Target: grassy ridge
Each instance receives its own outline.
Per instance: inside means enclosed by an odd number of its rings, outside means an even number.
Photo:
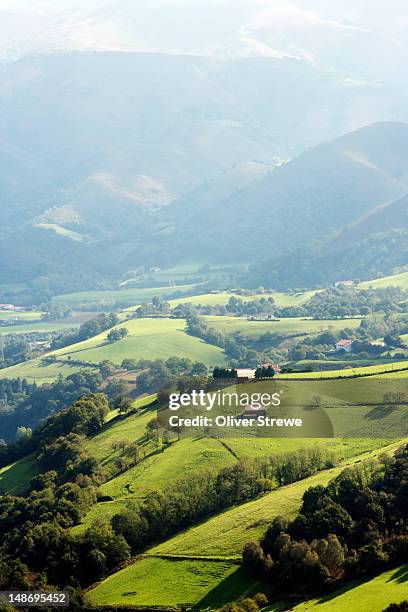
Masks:
[[[358,327],[361,323],[361,319],[321,320],[316,320],[300,318],[284,318],[274,321],[248,321],[247,318],[242,318],[226,316],[202,316],[204,323],[217,331],[229,334],[240,332],[245,335],[256,336],[269,332],[275,334],[285,336],[291,336],[307,334],[314,334],[328,330],[338,331],[347,327],[354,328]]]
[[[266,293],[263,295],[253,295],[249,296],[241,295],[231,292],[226,292],[214,294],[205,294],[171,300],[171,305],[174,306],[187,303],[198,304],[205,306],[213,306],[217,305],[224,306],[228,303],[229,299],[233,296],[243,300],[244,301],[256,301],[263,297],[267,298],[272,297],[278,307],[300,306],[304,304],[316,294],[316,291],[308,291],[291,294],[285,293]]]
[[[202,600],[221,583],[230,579],[237,571],[237,566],[229,562],[189,560],[170,561],[163,559],[151,558],[143,559],[106,579],[88,595],[87,599],[93,605],[111,605],[156,606],[171,607],[181,605],[196,604]],[[234,597],[236,591],[230,589],[230,593],[224,593]]]
[[[128,336],[117,342],[111,343],[107,342],[108,332],[104,332],[88,340],[54,352],[57,357],[65,359],[69,356],[73,359],[79,359],[83,361],[97,363],[107,359],[119,364],[124,358],[145,359],[166,359],[173,356],[188,358],[194,361],[201,361],[207,365],[221,365],[225,363],[225,358],[222,350],[199,339],[188,335],[185,330],[186,326],[186,321],[167,318],[153,319],[146,318],[127,321],[116,327],[128,329]]]
[[[67,362],[43,363],[41,358],[35,359],[0,370],[0,379],[11,378],[25,378],[31,383],[35,382],[40,385],[46,383],[50,383],[56,380],[59,375],[66,377],[73,373],[77,372],[80,368],[80,366],[71,365]]]
[[[132,302],[138,305],[151,299],[155,296],[160,296],[164,298],[175,294],[179,292],[182,294],[187,292],[193,290],[196,285],[182,285],[175,287],[137,288],[130,289],[99,291],[93,291],[72,293],[59,295],[53,298],[53,302],[61,302],[71,306],[77,307],[92,302],[100,302],[109,305],[119,302]]]
[[[360,581],[356,581],[348,584],[332,594],[324,597],[312,600],[296,606],[293,610],[297,612],[319,611],[324,612],[356,612],[356,610],[375,612],[382,612],[386,607],[392,603],[397,603],[408,599],[408,564],[384,573],[370,580]]]
[[[393,286],[397,286],[403,289],[408,289],[408,272],[402,273],[388,276],[373,280],[363,282],[358,286],[363,289],[367,289],[371,288],[375,289]]]

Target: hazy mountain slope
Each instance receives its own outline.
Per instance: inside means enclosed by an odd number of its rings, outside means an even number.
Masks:
[[[186,215],[180,214],[176,234],[186,236],[187,249],[194,243],[196,251],[204,252],[208,250],[216,257],[228,259],[255,259],[323,241],[331,242],[344,228],[408,193],[408,124],[379,123],[361,129],[308,151],[290,162],[279,167],[230,197],[195,208],[193,213],[194,199],[184,198]],[[188,227],[191,217],[200,229],[199,235],[195,235],[194,228]],[[170,207],[165,214],[172,214]]]
[[[0,284],[12,278],[16,281],[29,276],[32,280],[54,274],[53,284],[64,277],[71,250],[88,280],[95,273],[115,278],[127,266],[159,261],[168,253],[174,258],[174,244],[160,241],[160,246],[147,244],[146,238],[176,223],[172,213],[153,214],[174,200],[223,174],[226,170],[251,162],[269,165],[298,153],[305,148],[344,131],[360,120],[360,104],[381,116],[384,99],[376,87],[347,82],[293,59],[253,58],[218,58],[125,53],[60,53],[26,58],[0,67],[0,179],[2,186],[0,214],[2,220]],[[222,194],[226,199],[243,185],[239,180]],[[185,231],[195,233],[194,221],[201,219],[201,213]],[[177,252],[183,249],[183,242],[177,242]],[[184,209],[175,207],[176,216]],[[205,201],[196,205],[205,208]]]

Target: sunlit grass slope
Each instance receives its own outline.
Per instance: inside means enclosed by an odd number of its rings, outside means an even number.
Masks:
[[[146,318],[130,320],[119,325],[118,328],[126,328],[129,335],[119,341],[111,343],[107,341],[108,332],[104,332],[88,340],[54,352],[57,357],[65,359],[70,355],[73,360],[77,359],[85,362],[98,363],[106,359],[111,360],[119,365],[124,358],[143,359],[166,359],[173,356],[187,358],[196,361],[200,361],[209,366],[214,365],[221,365],[225,363],[225,357],[222,350],[186,333],[186,320],[163,318],[154,319]]]
[[[337,591],[325,597],[318,598],[299,605],[293,609],[297,612],[356,612],[358,611],[381,612],[392,603],[398,603],[408,599],[408,564],[386,572],[374,578],[364,581],[357,581],[346,585]]]
[[[259,336],[267,332],[282,336],[292,336],[317,333],[327,330],[337,331],[346,328],[357,328],[360,324],[362,319],[322,320],[316,320],[297,318],[285,318],[274,321],[250,321],[246,318],[223,316],[203,316],[202,319],[205,324],[217,331],[229,334],[240,332],[245,335],[250,335]]]

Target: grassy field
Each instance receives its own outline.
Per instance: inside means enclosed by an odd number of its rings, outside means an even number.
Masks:
[[[392,286],[397,286],[403,289],[408,289],[408,272],[392,275],[373,280],[363,282],[359,286],[360,288],[365,289],[373,288],[375,289],[387,287]]]
[[[35,382],[39,385],[55,381],[59,375],[65,377],[79,370],[80,366],[71,365],[66,362],[59,362],[44,364],[40,358],[35,359],[0,370],[0,379],[9,378],[24,378],[31,382]]]
[[[11,319],[17,319],[27,321],[35,321],[41,319],[44,313],[40,312],[22,312],[8,311],[0,310],[0,321],[5,321]]]
[[[111,305],[117,302],[132,302],[135,304],[140,304],[149,300],[156,296],[160,296],[164,298],[178,294],[176,293],[184,294],[194,289],[195,285],[180,285],[176,287],[163,287],[141,288],[123,289],[119,290],[95,291],[82,292],[58,295],[53,298],[53,302],[61,302],[74,307],[82,306],[90,303],[99,302],[102,304]]]
[[[403,378],[408,377],[408,360],[402,361],[375,365],[366,367],[359,367],[315,372],[301,373],[283,374],[279,376],[280,378],[307,379],[330,378],[361,376],[373,375],[378,376],[397,376],[398,374]],[[398,372],[398,370],[402,370],[407,367],[407,371],[403,372]]]
[[[215,294],[205,294],[171,300],[171,304],[173,307],[178,305],[187,303],[198,304],[205,306],[226,305],[232,296],[236,297],[245,301],[253,301],[258,300],[262,297],[273,297],[277,306],[280,307],[301,306],[317,293],[314,291],[306,291],[308,292],[295,293],[291,294],[287,293],[266,293],[262,295],[243,296],[232,292],[226,292]]]
[[[348,584],[332,594],[324,597],[312,600],[296,606],[293,610],[297,612],[319,611],[320,612],[355,612],[360,611],[381,612],[392,603],[398,603],[408,599],[408,565],[404,565],[400,567],[386,572],[372,579],[356,581]]]
[[[203,560],[183,560],[173,561],[157,558],[145,558],[106,579],[88,594],[87,599],[92,605],[152,606],[171,607],[191,605],[196,605],[207,599],[205,608],[211,606],[211,592],[219,588],[220,583],[229,586],[222,589],[225,602],[241,594],[246,586],[248,590],[253,588],[250,583],[237,579],[236,574],[239,570],[235,564],[228,562],[222,562]]]
[[[35,460],[33,456],[29,456],[24,458],[9,466],[0,468],[0,494],[18,495],[24,493],[27,489],[30,480],[37,472]]]
[[[292,336],[317,333],[327,330],[337,331],[347,327],[352,328],[358,327],[362,319],[325,320],[314,320],[298,318],[291,318],[281,319],[274,321],[248,321],[247,318],[243,318],[224,316],[201,316],[206,325],[220,332],[227,334],[231,334],[239,332],[244,335],[253,336],[259,336],[267,332],[282,336]]]
[[[67,329],[76,328],[79,326],[73,323],[57,323],[42,321],[40,322],[35,322],[27,324],[12,324],[4,326],[0,326],[0,335],[15,334],[24,334],[44,332],[45,333],[61,332]]]
[[[54,352],[57,357],[65,359],[69,356],[86,362],[97,363],[107,359],[119,364],[123,359],[128,357],[136,359],[166,359],[173,356],[188,358],[194,361],[200,361],[209,366],[214,365],[221,365],[225,363],[224,353],[220,348],[210,345],[199,339],[188,335],[185,331],[186,324],[185,320],[164,318],[162,319],[137,319],[128,321],[119,325],[118,328],[125,327],[128,331],[128,336],[118,342],[112,343],[107,343],[107,336],[108,332],[104,332],[88,340]]]

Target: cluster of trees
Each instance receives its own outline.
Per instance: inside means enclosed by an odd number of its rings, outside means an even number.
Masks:
[[[404,446],[393,458],[384,456],[379,461],[348,469],[326,487],[319,486],[306,490],[298,516],[290,522],[281,518],[275,519],[260,542],[254,541],[247,543],[243,552],[243,566],[249,571],[264,579],[282,593],[294,592],[292,586],[296,585],[297,594],[315,592],[322,588],[357,577],[379,573],[389,566],[407,562],[408,555],[408,446]]]
[[[54,350],[68,346],[88,339],[115,326],[120,321],[116,313],[103,313],[98,316],[82,324],[78,330],[61,336],[53,341],[51,347]]]
[[[122,367],[133,370],[142,370],[142,373],[137,377],[136,381],[139,389],[148,391],[170,386],[177,383],[181,377],[188,378],[199,376],[205,377],[208,373],[208,369],[206,365],[201,362],[194,362],[186,358],[172,357],[166,360],[155,360],[153,361],[143,360],[133,363],[133,360],[123,360]]]
[[[125,338],[129,333],[128,329],[124,327],[120,327],[122,328],[113,329],[108,333],[107,338],[109,342],[113,343],[121,340]]]
[[[215,367],[213,371],[213,378],[216,379],[236,379],[238,376],[237,370],[233,368],[225,368]]]
[[[208,327],[203,320],[198,317],[190,317],[187,321],[187,330],[189,334],[200,338],[213,345],[218,346],[224,350],[229,360],[229,364],[234,367],[244,364],[250,367],[255,367],[260,363],[266,361],[267,356],[259,352],[252,348],[248,348],[244,342],[240,342],[235,337],[223,334]]]
[[[98,541],[98,526],[88,531],[82,539],[70,536],[69,529],[80,522],[81,518],[97,500],[97,487],[104,479],[99,464],[87,452],[85,442],[87,437],[101,430],[109,407],[106,397],[101,394],[92,394],[80,399],[72,406],[51,417],[35,432],[26,446],[26,450],[33,453],[43,471],[31,480],[30,493],[23,498],[5,494],[0,499],[0,568],[4,568],[4,572],[0,571],[0,586],[6,589],[21,589],[46,588],[51,585],[78,587],[93,581],[93,566],[101,561],[100,551],[107,555],[106,567],[113,567],[127,557],[130,551],[123,539],[112,534],[110,538],[105,534],[103,541]]]
[[[0,380],[0,431],[3,440],[7,442],[14,440],[18,426],[24,426],[33,429],[49,416],[70,405],[83,395],[96,392],[101,389],[103,380],[101,374],[96,370],[84,369],[70,375],[64,379],[60,377],[55,382],[42,385],[32,384],[23,379],[8,379]],[[20,450],[13,444],[8,447],[3,444],[0,448],[0,462],[9,463],[9,458]]]
[[[215,305],[186,303],[177,305],[171,312],[173,317],[180,318],[188,318],[200,315],[227,316],[229,315],[240,316],[247,316],[268,315],[278,318],[304,316],[304,309],[296,307],[288,307],[280,308],[276,305],[272,296],[260,296],[254,300],[245,300],[245,296],[241,297],[231,296],[226,305]]]
[[[152,297],[152,302],[143,304],[137,308],[135,313],[137,317],[143,317],[164,315],[169,313],[171,309],[170,304],[159,296]]]
[[[72,310],[70,306],[61,302],[52,301],[47,303],[40,306],[40,310],[45,313],[43,317],[44,321],[52,321],[59,320],[70,317],[72,314]]]
[[[245,597],[233,603],[229,603],[220,608],[218,612],[257,612],[264,607],[268,605],[268,599],[265,594],[259,593],[251,597]]]
[[[408,299],[408,292],[405,291],[398,287],[388,287],[380,289],[368,289],[364,290],[347,287],[341,285],[337,287],[333,287],[317,293],[302,307],[305,314],[316,319],[331,319],[362,316],[377,312],[390,313],[406,312],[407,306],[403,301]]]

